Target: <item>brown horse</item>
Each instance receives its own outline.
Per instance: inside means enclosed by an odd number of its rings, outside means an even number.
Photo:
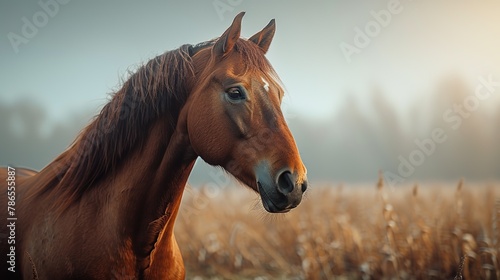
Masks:
[[[240,38],[241,21],[244,13],[239,13],[229,28],[217,39],[196,45],[186,45],[153,58],[134,73],[68,149],[38,173],[22,169],[15,169],[15,213],[8,214],[2,209],[2,222],[15,215],[15,245],[8,244],[5,237],[11,238],[12,232],[4,226],[0,228],[2,253],[4,259],[14,245],[15,263],[2,262],[5,279],[184,279],[184,267],[181,255],[173,234],[173,229],[185,185],[196,159],[200,157],[208,163],[222,167],[242,182],[259,193],[265,210],[273,213],[286,212],[298,205],[307,186],[306,172],[295,143],[279,107],[284,94],[277,75],[265,57],[275,31],[274,19],[262,30],[247,40]],[[0,201],[3,208],[7,209],[6,182],[7,168],[0,171],[1,187]],[[6,269],[14,265],[15,273]]]

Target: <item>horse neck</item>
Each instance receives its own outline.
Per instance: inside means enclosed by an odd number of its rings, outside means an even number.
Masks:
[[[116,207],[105,206],[116,213],[109,213],[110,217],[118,217],[120,227],[129,233],[139,259],[145,259],[144,266],[148,266],[150,255],[154,248],[158,246],[160,236],[169,240],[173,233],[173,228],[186,182],[194,164],[196,156],[190,147],[186,133],[177,127],[172,133],[166,132],[168,125],[168,121],[158,121],[152,125],[143,147],[138,147],[114,175],[112,179],[114,188],[109,188],[109,196],[118,199],[113,199]]]

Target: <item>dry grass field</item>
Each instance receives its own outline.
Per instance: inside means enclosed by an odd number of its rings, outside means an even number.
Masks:
[[[287,214],[273,215],[265,213],[256,194],[242,188],[213,189],[205,188],[187,188],[176,226],[176,236],[184,258],[188,279],[434,279],[499,279],[499,264],[500,189],[498,184],[471,184],[460,182],[454,185],[436,184],[389,188],[380,180],[372,186],[312,186],[301,205]]]

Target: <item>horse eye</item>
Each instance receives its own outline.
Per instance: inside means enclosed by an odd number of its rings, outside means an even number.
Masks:
[[[228,97],[231,101],[241,101],[246,99],[245,93],[238,87],[232,87],[227,90],[226,93]]]

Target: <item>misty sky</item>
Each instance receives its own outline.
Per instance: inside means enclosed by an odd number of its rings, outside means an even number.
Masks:
[[[90,110],[95,111],[106,102],[107,94],[115,90],[130,69],[156,55],[186,43],[197,43],[219,36],[228,26],[239,11],[247,11],[243,21],[242,36],[249,37],[266,25],[270,19],[277,18],[277,32],[268,56],[284,82],[288,93],[284,106],[288,116],[303,116],[316,119],[329,116],[345,104],[346,97],[351,96],[362,102],[373,88],[380,88],[402,112],[409,103],[431,94],[437,81],[450,75],[461,77],[472,86],[477,82],[477,75],[500,74],[500,1],[413,1],[407,0],[391,1],[250,1],[246,0],[188,1],[73,1],[59,6],[58,11],[26,42],[14,47],[8,34],[23,35],[24,17],[33,24],[33,17],[44,10],[37,1],[2,1],[0,5],[0,46],[1,52],[0,77],[0,102],[12,103],[16,100],[28,98],[48,108],[50,120],[61,121],[75,111]],[[342,43],[355,46],[356,27],[363,31],[374,19],[372,12],[388,11],[391,5],[397,5],[397,14],[392,14],[390,20],[373,33],[368,43],[347,59],[340,47]],[[45,4],[52,1],[40,0]]]
[[[0,164],[16,163],[40,169],[70,144],[74,136],[107,101],[109,94],[115,91],[131,70],[157,55],[187,43],[194,44],[220,36],[240,10],[247,12],[243,19],[242,36],[248,38],[265,26],[272,17],[276,19],[277,31],[267,56],[284,82],[287,91],[283,105],[284,112],[310,170],[311,177],[323,180],[372,180],[379,169],[397,171],[400,155],[408,157],[415,148],[414,137],[429,137],[429,131],[418,131],[448,124],[440,116],[455,102],[463,102],[465,96],[472,94],[480,76],[500,81],[500,1],[413,0],[335,1],[246,0],[172,1],[120,1],[32,0],[32,1],[0,1],[0,113],[9,132],[18,135],[1,135]],[[498,178],[497,165],[500,154],[497,147],[500,132],[492,108],[500,109],[500,94],[496,94],[481,104],[480,110],[458,133],[448,130],[450,138],[416,173],[415,178],[454,179],[458,176],[469,175],[474,178]],[[17,126],[15,110],[21,110],[32,122]],[[210,172],[196,167],[194,173],[206,176]],[[26,99],[37,105],[19,106]],[[446,95],[444,104],[438,103],[442,94]],[[43,128],[29,134],[29,129]],[[40,145],[33,144],[29,139],[37,140]]]

